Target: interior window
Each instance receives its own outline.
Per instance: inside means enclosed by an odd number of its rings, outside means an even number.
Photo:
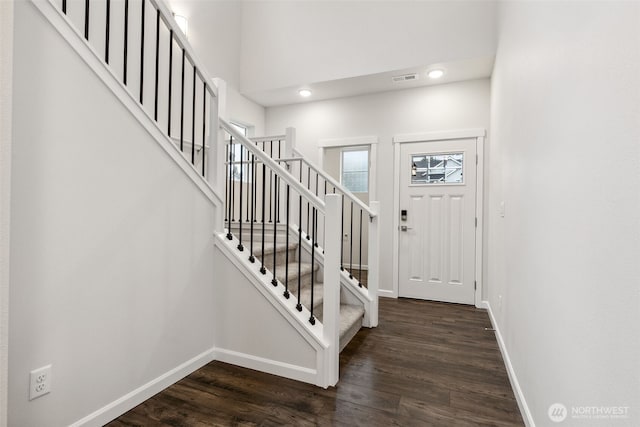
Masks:
[[[241,177],[243,182],[251,182],[251,169],[248,163],[249,156],[246,150],[241,148],[241,144],[234,142],[232,156],[233,160],[232,171],[233,180],[240,181]],[[232,122],[231,125],[240,132],[243,136],[247,137],[247,127]]]
[[[368,192],[369,158],[369,149],[360,149],[354,150],[343,150],[341,156],[341,184],[354,193],[364,193]]]

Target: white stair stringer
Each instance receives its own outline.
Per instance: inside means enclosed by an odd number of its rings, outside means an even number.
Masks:
[[[236,238],[229,240],[221,233],[216,238],[216,247],[219,252],[215,259],[220,284],[214,304],[218,323],[214,325],[215,335],[215,358],[225,362],[317,385],[325,388],[333,384],[327,383],[328,355],[329,347],[323,338],[323,325],[319,322],[312,326],[309,321],[310,311],[304,306],[300,312],[296,309],[297,300],[293,295],[288,299],[284,297],[284,285],[280,282],[276,287],[271,284],[272,275],[260,273],[260,262],[250,263],[248,250],[240,252],[237,248],[238,242]]]

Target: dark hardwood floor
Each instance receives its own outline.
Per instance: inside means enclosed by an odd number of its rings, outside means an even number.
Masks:
[[[107,425],[112,427],[127,426],[222,426],[241,425],[278,426],[282,425],[311,426],[317,425],[328,426],[519,426],[523,424],[493,332],[483,330],[491,325],[486,312],[468,306],[403,299],[399,300],[380,298],[380,324],[378,328],[361,330],[340,356],[340,380],[336,388],[325,389],[219,362],[212,362]]]

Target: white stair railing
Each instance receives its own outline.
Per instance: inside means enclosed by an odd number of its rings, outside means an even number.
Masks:
[[[306,158],[295,146],[296,133],[294,128],[286,128],[286,135],[280,135],[250,138],[254,145],[264,153],[286,167],[287,172],[317,197],[323,197],[332,194],[338,195],[340,199],[340,215],[341,219],[338,223],[342,242],[338,249],[340,254],[339,261],[342,278],[342,282],[359,288],[367,294],[369,302],[365,316],[365,326],[374,327],[378,324],[379,252],[379,202],[373,200],[369,206],[324,170]],[[298,226],[298,231],[302,233],[306,240],[310,240],[312,222],[310,206],[302,206],[302,220]],[[318,245],[324,248],[326,258],[326,250],[325,234],[327,224],[321,221],[318,227]],[[274,208],[274,217],[281,217],[282,213],[281,206]],[[366,286],[362,283],[365,267],[367,272]]]
[[[325,356],[325,385],[335,385],[338,379],[339,330],[340,320],[340,282],[339,277],[340,215],[337,195],[327,195],[324,201],[300,182],[256,143],[250,140],[224,119],[219,119],[221,129],[230,136],[225,152],[227,158],[225,200],[227,211],[225,220],[226,230],[225,239],[233,243],[240,256],[244,256],[252,263],[260,263],[260,271],[265,282],[278,289],[281,297],[297,299],[296,309],[300,312],[309,312],[308,322],[312,327],[321,328],[319,334],[328,346]],[[304,261],[301,242],[302,234],[298,233],[297,260],[289,260],[290,229],[296,229],[291,217],[296,216],[299,224],[303,211],[292,209],[293,204],[300,206],[304,203],[308,205],[311,220],[307,235],[311,241],[310,263]],[[333,249],[324,254],[323,313],[323,323],[317,322],[314,310],[316,296],[317,278],[316,268],[322,249],[316,244],[319,234],[316,226],[321,218],[327,226],[323,233],[324,242]],[[306,285],[302,284],[303,268],[310,277],[310,300],[303,305],[302,292]],[[282,266],[277,262],[275,248],[283,244],[288,249],[284,252],[287,260]],[[268,270],[265,248],[265,242],[273,245],[273,262]],[[278,230],[284,225],[284,236]],[[256,237],[260,239],[254,246]]]

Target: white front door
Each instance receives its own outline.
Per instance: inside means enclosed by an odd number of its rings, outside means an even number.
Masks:
[[[476,138],[402,144],[400,151],[400,188],[399,289],[399,296],[467,304],[474,304],[476,201]]]

